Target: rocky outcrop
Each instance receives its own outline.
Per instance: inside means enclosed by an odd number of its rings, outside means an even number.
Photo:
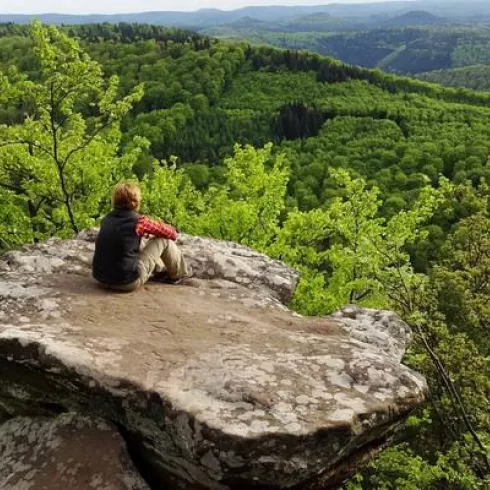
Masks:
[[[53,240],[6,254],[0,265],[0,414],[42,416],[68,411],[106,420],[120,427],[138,466],[152,488],[187,489],[305,489],[334,488],[387,443],[409,412],[423,402],[427,393],[424,379],[400,363],[411,334],[407,326],[392,313],[348,307],[329,318],[305,318],[289,311],[285,304],[294,292],[299,274],[282,264],[239,245],[185,236],[180,243],[197,276],[176,287],[151,282],[135,294],[115,294],[101,289],[88,278],[95,233],[87,231],[75,240]]]

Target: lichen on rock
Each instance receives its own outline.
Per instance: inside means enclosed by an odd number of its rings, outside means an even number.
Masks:
[[[56,417],[15,417],[0,426],[0,489],[5,490],[101,490],[149,490],[148,486],[134,467],[126,450],[125,443],[120,434],[105,421],[74,414],[67,413]]]

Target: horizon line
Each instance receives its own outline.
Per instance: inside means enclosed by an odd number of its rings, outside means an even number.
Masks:
[[[214,7],[204,7],[194,10],[174,10],[170,9],[162,10],[132,11],[96,12],[83,13],[53,12],[46,11],[40,12],[4,12],[0,11],[0,16],[34,16],[49,15],[72,16],[95,16],[136,15],[158,13],[195,13],[205,11],[209,11],[230,12],[242,10],[249,8],[291,8],[314,7],[326,7],[350,5],[351,6],[371,4],[398,3],[404,2],[409,3],[420,3],[422,0],[347,0],[341,1],[337,0],[329,1],[325,3],[317,3],[293,5],[254,5],[252,4],[241,7],[230,9],[226,9]]]

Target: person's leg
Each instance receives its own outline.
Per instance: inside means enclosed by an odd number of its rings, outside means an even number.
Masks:
[[[176,279],[185,278],[188,274],[188,267],[181,251],[175,242],[170,240],[163,240],[166,242],[166,246],[162,253],[161,258],[165,266],[166,271],[171,279]]]
[[[178,279],[187,276],[188,272],[187,266],[180,250],[174,241],[161,238],[152,238],[140,253],[139,260],[139,267],[140,279],[144,282],[148,281],[153,272],[162,272],[162,264],[171,279]]]
[[[160,258],[155,265],[153,272],[155,273],[159,273],[165,271],[165,266],[162,260]],[[139,251],[141,253],[152,239],[144,237],[141,239]]]

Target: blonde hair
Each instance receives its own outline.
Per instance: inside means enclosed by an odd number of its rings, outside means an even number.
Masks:
[[[119,183],[114,189],[112,197],[112,202],[114,207],[122,208],[134,211],[138,209],[140,205],[141,201],[141,190],[137,184],[129,183]]]

